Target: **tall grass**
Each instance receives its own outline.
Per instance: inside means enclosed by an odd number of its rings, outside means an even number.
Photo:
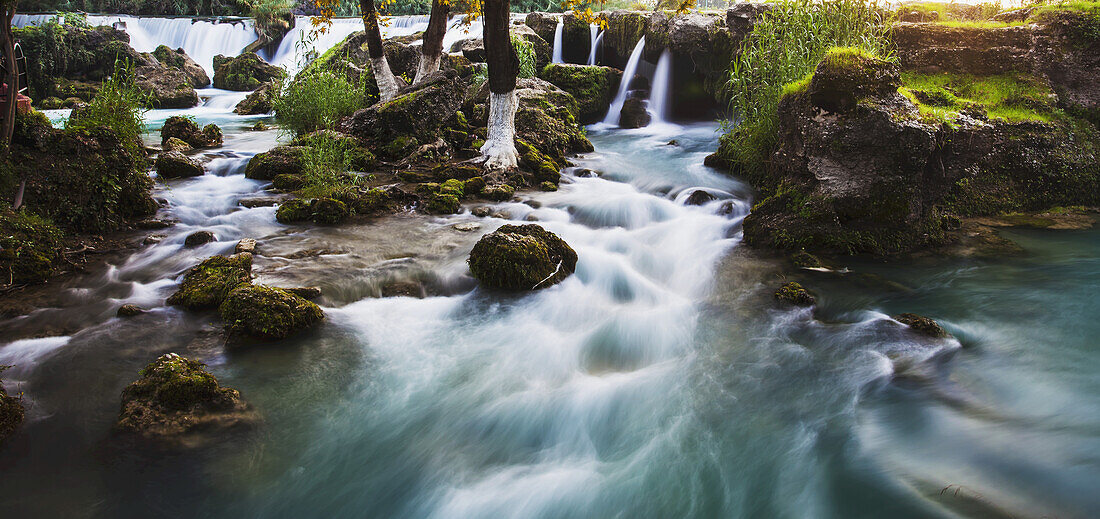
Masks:
[[[516,34],[511,34],[510,38],[520,63],[518,78],[531,78],[535,76],[536,72],[536,65],[534,45]]]
[[[777,142],[779,101],[785,85],[806,78],[831,47],[855,47],[885,59],[892,59],[893,51],[889,33],[893,13],[875,1],[853,0],[780,0],[773,3],[774,8],[756,21],[753,31],[742,43],[739,57],[733,62],[728,81],[723,90],[735,120],[725,122],[726,135],[720,153],[750,174],[762,171]]]
[[[148,103],[148,94],[139,89],[135,84],[132,68],[128,62],[116,61],[113,71],[102,83],[94,98],[85,106],[74,110],[65,126],[67,130],[81,130],[105,126],[113,129],[127,146],[135,142],[140,144],[140,139],[145,130],[144,117]]]
[[[298,135],[303,135],[321,129],[331,128],[341,118],[351,114],[369,103],[367,92],[367,74],[360,74],[360,81],[352,81],[343,75],[327,70],[320,70],[309,74],[301,74],[293,81],[280,85],[279,92],[274,101],[274,111],[277,119],[289,130]]]

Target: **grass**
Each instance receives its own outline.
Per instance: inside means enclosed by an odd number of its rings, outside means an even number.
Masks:
[[[1002,28],[1028,25],[1028,22],[1004,22],[989,20],[948,20],[935,22],[938,25],[954,28],[966,28],[989,29]]]
[[[890,60],[893,56],[892,45],[888,38],[890,16],[878,3],[859,0],[781,0],[774,3],[775,8],[756,21],[753,31],[742,43],[738,59],[733,63],[729,79],[722,91],[736,120],[726,121],[724,127],[730,132],[723,138],[719,154],[738,165],[750,175],[761,172],[776,143],[778,124],[778,103],[784,93],[790,93],[809,84],[806,78],[833,47],[853,47]]]
[[[66,121],[66,130],[82,130],[104,126],[112,128],[127,147],[140,145],[140,139],[145,130],[144,119],[145,107],[149,96],[135,85],[132,68],[128,62],[116,61],[113,72],[104,79],[96,95],[85,107],[78,110]]]
[[[280,87],[273,104],[276,117],[283,126],[299,136],[321,129],[331,128],[338,120],[366,106],[368,102],[366,79],[366,73],[359,82],[352,82],[342,75],[328,70],[319,70],[295,81],[287,83]]]
[[[920,2],[903,4],[896,9],[897,14],[917,12],[926,17],[933,12],[937,12],[940,21],[986,20],[1003,10],[1001,1],[972,4],[961,2]]]
[[[298,191],[299,195],[306,198],[325,198],[346,199],[347,195],[354,192],[367,181],[369,177],[355,174],[349,172],[363,167],[364,163],[373,161],[373,157],[366,157],[364,151],[357,146],[354,139],[329,135],[330,132],[321,132],[300,143],[307,145],[302,156],[303,173],[302,177],[303,185]]]
[[[521,37],[511,33],[510,38],[520,63],[518,78],[531,78],[535,77],[536,71],[536,59],[534,45]]]
[[[964,110],[977,110],[985,112],[988,117],[1009,122],[1032,121],[1048,122],[1060,119],[1063,114],[1054,105],[1050,88],[1037,79],[1021,74],[1008,74],[989,76],[977,76],[950,73],[926,74],[911,72],[903,72],[901,93],[917,104],[923,117],[937,122],[950,122],[958,118]]]

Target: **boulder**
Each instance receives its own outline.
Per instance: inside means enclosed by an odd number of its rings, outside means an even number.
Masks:
[[[590,24],[571,12],[567,12],[562,17],[563,29],[562,33],[563,49],[563,60],[568,63],[587,63],[591,48],[592,41]],[[552,42],[554,40],[546,40]]]
[[[433,82],[427,83],[414,90],[406,92],[389,102],[376,104],[368,108],[359,110],[352,115],[340,121],[337,126],[338,131],[380,146],[388,145],[402,138],[421,138],[436,133],[439,129],[454,123],[458,109],[462,105],[466,87],[466,83],[459,78],[443,77]]]
[[[164,151],[171,151],[184,152],[192,150],[193,148],[190,144],[176,137],[170,137],[163,145]]]
[[[788,282],[779,288],[774,294],[777,301],[790,305],[803,307],[816,305],[816,300],[814,296],[797,282]]]
[[[991,27],[983,26],[954,26],[932,23],[898,23],[893,26],[893,40],[896,44],[898,61],[903,68],[928,72],[946,71],[981,75],[1031,71],[1034,63],[1029,58],[1032,42],[1032,29],[1026,26]]]
[[[204,169],[201,165],[189,157],[178,151],[168,151],[160,154],[156,159],[155,163],[157,174],[163,178],[179,178],[200,176],[204,174]]]
[[[526,25],[519,25],[511,27],[510,34],[523,40],[531,44],[535,53],[535,62],[536,70],[540,70],[551,62],[553,52],[552,43],[553,39],[547,40],[542,37]]]
[[[756,20],[765,13],[774,9],[775,4],[762,2],[737,2],[729,7],[726,12],[726,26],[729,31],[740,39],[752,32]]]
[[[165,120],[161,132],[162,146],[166,145],[173,137],[185,142],[194,148],[220,147],[223,143],[223,136],[220,128],[216,125],[211,123],[200,129],[197,123],[193,118],[182,116],[172,116]]]
[[[233,290],[242,285],[251,283],[252,254],[245,253],[229,256],[213,256],[187,271],[177,291],[166,300],[169,305],[182,306],[192,310],[217,308]]]
[[[625,63],[639,41],[646,33],[650,13],[630,10],[616,10],[609,13],[601,13],[601,16],[607,23],[602,42],[605,49],[612,51],[614,63]]]
[[[211,81],[207,73],[201,66],[188,56],[182,48],[174,50],[164,45],[160,45],[154,50],[152,54],[160,63],[169,68],[181,71],[188,79],[191,86],[197,89],[206,87],[210,85]]]
[[[219,308],[219,313],[231,333],[264,340],[282,340],[319,323],[324,319],[324,313],[317,305],[286,290],[258,285],[242,285],[231,292]]]
[[[187,248],[194,248],[209,243],[217,241],[216,235],[210,231],[198,231],[189,235],[185,238],[184,245]]]
[[[235,247],[234,252],[239,254],[240,253],[254,253],[257,245],[257,240],[250,238],[246,238],[239,240]]]
[[[222,55],[215,56],[214,61],[215,74],[213,84],[215,88],[238,91],[252,91],[258,89],[262,84],[281,80],[286,77],[286,71],[282,68],[271,65],[265,62],[254,52],[246,52],[232,59]]]
[[[631,96],[626,100],[620,113],[619,126],[628,129],[644,127],[649,125],[651,121],[651,117],[648,111],[648,102],[645,98]]]
[[[899,315],[894,316],[893,319],[907,326],[915,332],[924,335],[935,338],[944,338],[950,335],[934,320],[917,314],[909,313],[904,313]]]
[[[246,178],[258,180],[272,180],[277,176],[282,174],[297,176],[302,173],[302,166],[301,161],[304,148],[292,146],[279,146],[267,152],[258,154],[248,161],[245,171]]]
[[[704,205],[717,199],[715,196],[706,191],[701,189],[696,189],[688,197],[685,202],[686,205],[699,206]]]
[[[145,313],[145,310],[133,304],[125,304],[120,307],[116,312],[116,317],[133,317]]]
[[[165,67],[158,62],[155,66],[138,66],[134,68],[135,85],[145,93],[150,107],[160,109],[183,108],[190,108],[198,105],[200,100],[195,90],[191,85],[191,79],[182,71]]]
[[[674,57],[682,58],[692,63],[696,70],[711,78],[728,75],[729,69],[742,38],[749,33],[735,33],[727,29],[728,14],[714,13],[675,13],[667,11],[658,11],[651,15],[646,26],[645,58],[656,63],[666,48]]]
[[[545,154],[555,159],[561,159],[572,153],[592,151],[593,147],[577,120],[579,109],[576,101],[570,94],[543,80],[536,78],[523,78],[518,81],[516,93],[519,106],[516,116],[516,126],[517,138],[529,143]]]
[[[574,272],[578,258],[576,252],[558,236],[537,225],[506,225],[480,239],[471,251],[468,262],[472,275],[487,288],[510,290],[533,290],[547,287],[559,283]]]
[[[486,61],[484,42],[482,38],[470,38],[457,41],[451,46],[450,53],[460,53],[472,62],[479,63]]]
[[[160,357],[142,369],[141,378],[123,389],[120,416],[115,426],[116,432],[168,448],[192,448],[204,446],[223,440],[224,434],[253,427],[260,421],[259,417],[247,403],[242,400],[238,391],[220,386],[216,378],[206,370],[204,364],[170,353]]]
[[[623,74],[617,69],[607,67],[564,64],[550,64],[543,69],[540,77],[573,96],[578,104],[578,119],[583,124],[593,123],[601,119],[606,113],[616,93]]]
[[[1037,18],[1041,24],[1035,34],[1034,45],[1032,52],[1038,70],[1050,81],[1060,106],[1091,121],[1095,126],[1100,127],[1100,36],[1100,23],[1094,9],[1090,19],[1088,14],[1058,11],[1043,14]]]
[[[239,115],[260,115],[272,112],[275,94],[275,86],[271,83],[266,83],[247,96],[246,98],[236,105],[233,112]]]
[[[533,12],[525,16],[525,25],[546,42],[553,42],[555,38],[556,27],[561,14],[552,14],[540,12]]]
[[[0,209],[0,272],[4,273],[3,284],[15,285],[41,283],[50,278],[57,271],[56,266],[62,264],[62,232],[48,222],[31,214],[27,211],[13,211],[6,207]]]

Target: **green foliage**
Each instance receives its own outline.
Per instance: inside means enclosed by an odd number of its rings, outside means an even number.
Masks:
[[[199,2],[191,0],[21,0],[19,6],[21,12],[36,12],[59,11],[105,13],[177,16],[193,15],[208,16],[239,16],[248,14],[248,6],[236,0],[206,0]]]
[[[55,263],[61,259],[61,232],[49,222],[24,210],[13,211],[7,207],[0,209],[0,286],[43,282],[55,272]]]
[[[958,2],[924,2],[903,4],[896,9],[898,14],[918,13],[927,21],[935,12],[939,22],[964,21],[980,21],[987,20],[998,13],[1002,11],[1002,5],[1000,1],[976,3],[975,4]]]
[[[346,199],[366,183],[368,177],[349,173],[351,171],[368,169],[373,165],[374,157],[367,151],[361,148],[354,139],[329,132],[318,132],[299,142],[305,146],[301,158],[302,169],[300,195],[309,198],[329,198]]]
[[[66,123],[66,130],[83,130],[104,126],[112,128],[126,146],[140,146],[140,139],[145,130],[144,119],[148,96],[135,85],[133,73],[129,63],[116,61],[113,72],[104,79],[97,94],[85,107],[75,110]]]
[[[950,73],[928,74],[913,72],[902,72],[903,87],[899,91],[918,105],[923,116],[935,121],[949,122],[957,118],[962,111],[981,111],[990,117],[1010,122],[1023,121],[1051,121],[1061,118],[1063,114],[1054,104],[1052,90],[1043,80],[1022,74],[1008,74],[989,76],[977,76]]]
[[[533,44],[514,34],[510,34],[511,41],[514,48],[519,59],[520,66],[518,76],[520,78],[531,78],[535,76],[536,72],[536,56]]]
[[[331,128],[340,119],[368,105],[366,74],[362,77],[360,82],[354,83],[344,76],[327,70],[319,70],[298,80],[280,85],[274,101],[274,111],[277,119],[287,128],[296,134],[303,135],[321,129]]]
[[[775,8],[756,21],[753,32],[742,42],[740,56],[732,65],[729,80],[722,91],[738,123],[727,121],[725,126],[731,133],[723,142],[722,154],[748,171],[761,171],[776,143],[778,122],[777,108],[785,86],[810,74],[829,50],[834,47],[855,47],[890,60],[893,53],[888,35],[890,19],[877,3],[858,0],[827,0],[823,2],[808,0],[782,0],[775,3]]]

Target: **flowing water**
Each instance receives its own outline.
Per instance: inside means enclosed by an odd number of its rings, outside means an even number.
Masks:
[[[645,38],[643,35],[637,43],[628,59],[617,93],[610,106],[608,112],[602,124],[617,126],[622,109],[629,93],[629,87],[632,79],[637,72],[645,46]]]
[[[559,64],[564,62],[563,55],[563,22],[559,20],[555,29],[554,40],[552,44],[552,63],[556,63]]]
[[[660,123],[668,120],[672,98],[671,86],[672,82],[672,59],[670,51],[666,49],[660,56],[655,71],[648,106],[654,122]]]
[[[258,119],[230,113],[241,94],[205,88],[200,108],[149,112],[150,143],[167,117],[181,112],[224,127],[226,146],[206,153],[206,176],[158,183],[164,216],[179,220],[161,239],[86,276],[63,282],[64,304],[0,322],[0,364],[15,364],[3,377],[9,393],[24,393],[28,422],[0,451],[0,517],[436,517],[440,518],[983,517],[1100,517],[1100,319],[1100,231],[1005,231],[1027,254],[995,260],[930,260],[891,263],[847,262],[848,272],[786,272],[776,263],[739,246],[739,226],[753,199],[745,185],[700,165],[717,144],[716,124],[657,124],[636,131],[594,125],[588,132],[597,150],[574,161],[602,175],[567,169],[561,189],[495,205],[516,224],[534,218],[570,243],[580,255],[576,275],[540,292],[507,296],[482,292],[466,274],[465,258],[479,236],[509,221],[462,214],[443,218],[400,215],[333,227],[283,226],[270,207],[242,208],[239,199],[264,194],[264,183],[242,177],[247,159],[283,140],[276,131],[244,131]],[[110,436],[122,390],[146,363],[167,351],[197,358],[260,410],[266,422],[257,432],[196,453],[152,456],[122,448]],[[328,320],[322,327],[277,345],[227,349],[216,317],[163,306],[185,269],[212,254],[227,253],[243,237],[257,238],[256,281],[277,286],[320,285]],[[820,293],[818,312],[776,309],[770,292],[791,275]],[[937,318],[956,338],[934,340],[916,336],[887,316],[913,311]],[[422,282],[432,297],[378,297],[389,282]],[[196,249],[182,248],[187,233],[214,230],[219,240]],[[115,319],[114,310],[125,302],[151,309],[137,318]],[[696,188],[716,198],[700,207],[684,203]],[[458,232],[455,223],[480,223],[478,232]]]

